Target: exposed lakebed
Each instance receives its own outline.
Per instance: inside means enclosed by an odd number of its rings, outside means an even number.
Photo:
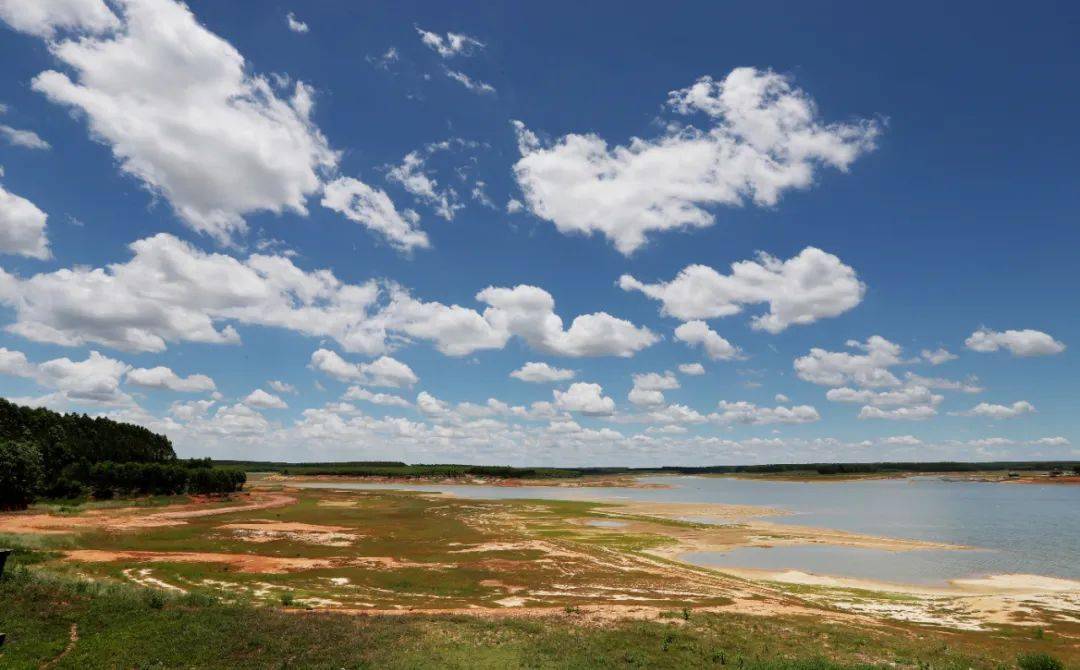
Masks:
[[[1018,573],[1080,580],[1080,486],[984,483],[925,477],[819,483],[714,477],[658,476],[641,480],[665,488],[573,488],[553,486],[518,487],[426,484],[422,485],[290,481],[290,486],[335,489],[405,489],[446,493],[465,498],[490,499],[543,499],[598,500],[670,503],[712,503],[766,507],[786,512],[768,520],[786,524],[841,530],[861,534],[960,545],[974,548],[962,551],[923,550],[898,552],[841,546],[817,545],[736,548],[723,552],[701,551],[683,555],[682,559],[699,565],[777,570],[791,569],[822,574],[911,583],[941,583],[954,578]],[[688,520],[708,522],[707,518],[696,517]]]

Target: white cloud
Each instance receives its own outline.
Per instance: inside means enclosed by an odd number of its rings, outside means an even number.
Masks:
[[[52,38],[57,31],[72,30],[93,33],[100,33],[119,27],[119,21],[102,0],[0,0],[0,18],[16,30],[45,38]]]
[[[632,138],[628,145],[611,147],[596,134],[569,134],[546,147],[521,122],[515,122],[522,157],[513,168],[529,209],[536,215],[552,222],[562,233],[602,233],[625,255],[644,245],[650,232],[711,226],[715,220],[709,209],[720,205],[737,206],[750,202],[760,206],[774,206],[785,191],[810,187],[820,166],[846,170],[857,157],[873,149],[879,124],[865,120],[848,123],[822,123],[811,98],[778,73],[745,67],[732,70],[722,82],[704,76],[690,87],[669,93],[668,107],[680,116],[703,114],[711,127],[706,130],[671,122],[661,136],[651,139]]]
[[[912,435],[901,435],[899,436],[892,436],[881,439],[882,444],[894,446],[917,446],[922,444],[922,440]]]
[[[36,373],[36,367],[29,362],[24,353],[2,347],[0,347],[0,374],[22,377],[33,377]]]
[[[488,306],[482,313],[464,307],[416,300],[397,284],[370,282],[355,285],[342,283],[328,270],[303,271],[284,255],[253,254],[243,261],[226,255],[205,253],[170,235],[160,234],[132,243],[133,259],[96,269],[77,267],[20,278],[0,270],[0,303],[13,307],[17,320],[6,329],[34,341],[73,346],[92,342],[132,351],[164,351],[168,342],[238,343],[239,335],[231,323],[279,327],[311,336],[334,338],[346,351],[374,355],[388,351],[388,336],[396,343],[413,338],[431,340],[443,354],[462,355],[483,349],[501,349],[511,336],[518,336],[540,352],[564,356],[630,356],[660,340],[652,331],[602,312],[577,316],[566,330],[554,309],[554,298],[541,288],[523,285],[512,288],[489,287],[475,296]]]
[[[82,401],[103,404],[126,404],[130,402],[130,398],[120,391],[120,380],[131,367],[125,363],[105,356],[93,350],[86,360],[77,362],[65,357],[44,362],[37,366],[36,379],[41,385],[58,390],[68,400],[74,402]]]
[[[691,363],[680,364],[678,367],[680,373],[690,376],[698,376],[703,375],[706,373],[704,366],[700,363],[695,362]]]
[[[0,301],[14,307],[18,319],[7,330],[32,340],[70,346],[92,342],[132,351],[162,351],[168,342],[186,341],[221,344],[239,342],[239,336],[231,325],[220,325],[225,321],[280,327],[315,336],[331,336],[347,350],[376,354],[384,349],[385,332],[369,319],[380,291],[374,281],[361,285],[342,284],[329,270],[304,272],[285,257],[254,254],[243,261],[221,254],[207,254],[170,235],[160,234],[129,245],[135,255],[130,261],[96,269],[79,267],[38,274],[25,280],[0,271]]]
[[[381,387],[410,387],[420,380],[408,365],[388,356],[383,356],[370,363],[351,363],[343,359],[335,352],[321,348],[312,354],[311,367],[343,381],[358,381],[367,385]]]
[[[284,393],[293,394],[297,393],[297,389],[291,384],[278,380],[270,380],[268,383],[271,389],[279,393]]]
[[[47,150],[51,148],[51,145],[34,132],[29,130],[17,129],[7,125],[0,124],[0,134],[9,144],[25,148],[39,150]]]
[[[937,410],[932,406],[924,405],[909,407],[898,407],[888,410],[884,410],[878,407],[868,405],[861,408],[858,419],[910,420],[924,420],[932,417],[937,414]]]
[[[145,387],[192,393],[215,391],[216,386],[212,378],[201,374],[193,374],[186,377],[181,377],[168,367],[162,366],[157,366],[153,368],[139,368],[128,371],[126,375],[127,383]]]
[[[901,362],[901,347],[877,335],[873,335],[864,344],[854,340],[847,341],[846,346],[864,351],[861,355],[844,352],[831,352],[818,348],[812,348],[809,354],[795,359],[794,368],[799,378],[816,384],[830,386],[841,386],[851,383],[864,387],[877,387],[898,386],[902,383],[888,368]]]
[[[509,376],[526,382],[535,383],[549,383],[568,380],[573,378],[576,374],[574,370],[554,367],[542,362],[526,362],[522,367],[510,373]]]
[[[415,337],[433,340],[439,350],[450,355],[463,355],[480,349],[501,348],[512,335],[520,337],[536,350],[548,354],[574,357],[593,356],[615,356],[628,357],[658,341],[658,337],[649,330],[603,312],[576,316],[568,329],[564,329],[562,319],[554,312],[555,302],[550,293],[536,286],[520,285],[512,288],[488,287],[477,294],[475,299],[488,305],[482,314],[462,307],[416,301],[403,292],[398,291],[385,311],[387,321],[396,329]]]
[[[294,12],[288,12],[286,19],[288,28],[293,32],[301,34],[305,34],[309,32],[309,26],[304,22],[295,17]]]
[[[459,83],[471,92],[482,95],[493,95],[497,93],[496,89],[491,85],[485,82],[471,78],[465,73],[447,68],[443,68],[446,76]]]
[[[981,328],[966,339],[965,344],[969,349],[979,352],[986,353],[1006,349],[1015,356],[1024,357],[1059,354],[1065,350],[1065,345],[1046,333],[1032,329],[1016,330],[1009,330],[1001,332]]]
[[[860,303],[866,289],[852,268],[842,263],[839,258],[813,247],[807,247],[796,256],[784,261],[760,252],[756,261],[733,262],[730,275],[723,275],[706,265],[692,265],[684,268],[672,281],[646,285],[630,275],[623,275],[618,282],[623,291],[637,290],[662,302],[662,313],[684,320],[717,318],[737,314],[748,304],[769,303],[769,312],[755,317],[750,321],[755,329],[776,333],[792,325],[803,325],[844,313]]]
[[[407,209],[399,213],[392,200],[384,191],[372,187],[354,178],[341,177],[326,184],[321,202],[322,206],[335,211],[385,237],[391,245],[403,252],[409,252],[415,248],[428,248],[430,244],[427,234],[417,227],[419,216],[412,210]]]
[[[714,331],[703,321],[691,321],[678,326],[674,332],[676,338],[692,346],[699,345],[703,347],[707,356],[713,360],[734,360],[743,357],[740,349],[729,342]]]
[[[213,399],[205,399],[181,402],[174,402],[170,407],[170,414],[182,421],[191,421],[204,416],[215,403]]]
[[[434,32],[426,31],[417,26],[416,29],[423,43],[436,52],[444,59],[460,55],[469,56],[477,50],[484,48],[485,44],[475,38],[465,34],[451,32],[447,32],[445,37]]]
[[[459,203],[456,191],[452,188],[440,189],[438,182],[425,172],[425,160],[416,150],[407,154],[400,165],[392,167],[387,173],[387,179],[400,184],[407,191],[421,201],[431,206],[439,216],[449,221],[453,220],[456,211],[465,207]]]
[[[35,406],[52,406],[63,408],[73,404],[87,403],[118,406],[134,406],[133,400],[120,390],[121,378],[132,368],[127,364],[92,351],[84,361],[73,361],[67,357],[49,360],[39,364],[30,363],[24,353],[0,347],[0,374],[22,377],[31,379],[41,386],[55,391],[53,395],[34,399],[11,399]]]
[[[782,393],[778,393],[774,396],[774,400],[778,403],[786,403],[790,401],[789,397]]]
[[[939,365],[959,358],[956,355],[943,348],[939,348],[936,350],[923,349],[920,354],[921,358],[932,365]]]
[[[406,399],[396,395],[381,393],[374,393],[364,388],[356,386],[350,386],[342,397],[345,400],[360,401],[364,401],[383,406],[411,407],[411,403]]]
[[[1031,442],[1032,445],[1043,446],[1070,446],[1071,442],[1067,438],[1060,436],[1054,437],[1047,437],[1036,439]]]
[[[745,401],[736,402],[718,401],[719,413],[709,418],[720,423],[736,423],[754,425],[779,424],[796,424],[820,421],[820,416],[816,408],[806,405],[787,407],[781,406],[771,407],[761,407]]]
[[[321,188],[320,174],[335,167],[339,158],[310,119],[313,92],[299,81],[288,99],[281,98],[267,79],[250,73],[243,57],[231,44],[202,27],[185,5],[169,0],[127,0],[116,4],[122,15],[119,21],[98,1],[77,3],[85,8],[62,22],[54,17],[27,23],[31,32],[49,35],[50,25],[74,28],[73,38],[49,43],[50,52],[70,71],[47,70],[33,79],[32,87],[53,101],[82,111],[93,137],[110,146],[120,168],[169,201],[180,218],[194,229],[227,244],[247,227],[242,215],[258,211],[307,213],[306,199]],[[46,4],[76,6],[51,0]]]
[[[283,409],[287,408],[287,404],[279,397],[269,393],[261,389],[254,389],[243,401],[244,404],[250,407],[268,409]]]
[[[984,402],[978,404],[969,410],[952,414],[959,416],[966,416],[986,418],[996,420],[1016,418],[1024,414],[1036,412],[1035,407],[1030,402],[1021,400],[1015,402],[1010,405],[1003,405]]]
[[[905,372],[905,380],[908,385],[924,386],[930,388],[948,390],[955,390],[967,393],[980,393],[986,389],[978,385],[978,379],[972,376],[963,382],[951,379],[932,377],[926,377],[910,372]]]
[[[47,215],[29,200],[8,191],[0,184],[0,253],[16,254],[44,260],[51,257],[48,240],[45,232],[46,228]]]
[[[674,373],[667,371],[662,374],[656,373],[633,374],[633,387],[628,396],[628,400],[635,405],[644,406],[656,406],[665,404],[663,391],[678,389],[680,385]]]
[[[826,395],[827,399],[834,402],[856,403],[870,405],[878,407],[897,406],[904,406],[909,407],[921,405],[935,406],[941,403],[943,396],[932,393],[928,387],[912,385],[893,390],[879,392],[867,389],[854,389],[849,387],[831,388]]]
[[[553,394],[556,406],[561,410],[579,413],[592,416],[604,416],[614,413],[615,403],[610,397],[603,396],[603,390],[601,384],[577,382],[573,384],[565,391],[554,390]]]

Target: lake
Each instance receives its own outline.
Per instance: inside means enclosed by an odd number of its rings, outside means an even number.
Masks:
[[[403,489],[450,493],[463,498],[498,499],[597,499],[754,505],[783,509],[793,514],[772,519],[778,522],[842,530],[873,535],[963,545],[978,548],[971,551],[928,550],[901,552],[819,545],[762,548],[743,547],[724,552],[699,552],[683,555],[683,559],[699,565],[773,570],[796,569],[814,573],[911,583],[933,584],[956,578],[1016,573],[1080,579],[1080,486],[1044,484],[1007,484],[945,480],[933,477],[817,483],[688,476],[642,477],[644,483],[661,484],[670,488],[593,488],[415,485],[313,482],[292,484],[299,487],[345,489]]]

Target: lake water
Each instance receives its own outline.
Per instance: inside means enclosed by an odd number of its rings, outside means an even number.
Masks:
[[[783,523],[821,527],[881,536],[948,543],[979,548],[972,551],[926,551],[898,552],[822,545],[761,548],[742,547],[726,552],[695,552],[682,558],[699,565],[770,569],[796,569],[815,573],[913,583],[940,583],[953,578],[1016,573],[1031,574],[1080,580],[1080,486],[945,481],[934,477],[818,483],[685,476],[645,477],[642,481],[671,487],[650,489],[610,488],[510,487],[373,484],[314,482],[295,485],[316,488],[349,489],[389,488],[443,492],[466,498],[493,499],[598,499],[758,505],[786,510],[794,514],[771,519]]]

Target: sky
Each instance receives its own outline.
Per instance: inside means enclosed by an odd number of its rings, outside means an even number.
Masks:
[[[984,3],[677,3],[177,2],[173,0],[0,0],[0,394],[16,402],[131,421],[169,435],[180,456],[311,461],[382,459],[520,465],[684,465],[824,461],[1080,459],[1078,399],[1080,154],[1080,7],[1067,3],[988,6]]]

